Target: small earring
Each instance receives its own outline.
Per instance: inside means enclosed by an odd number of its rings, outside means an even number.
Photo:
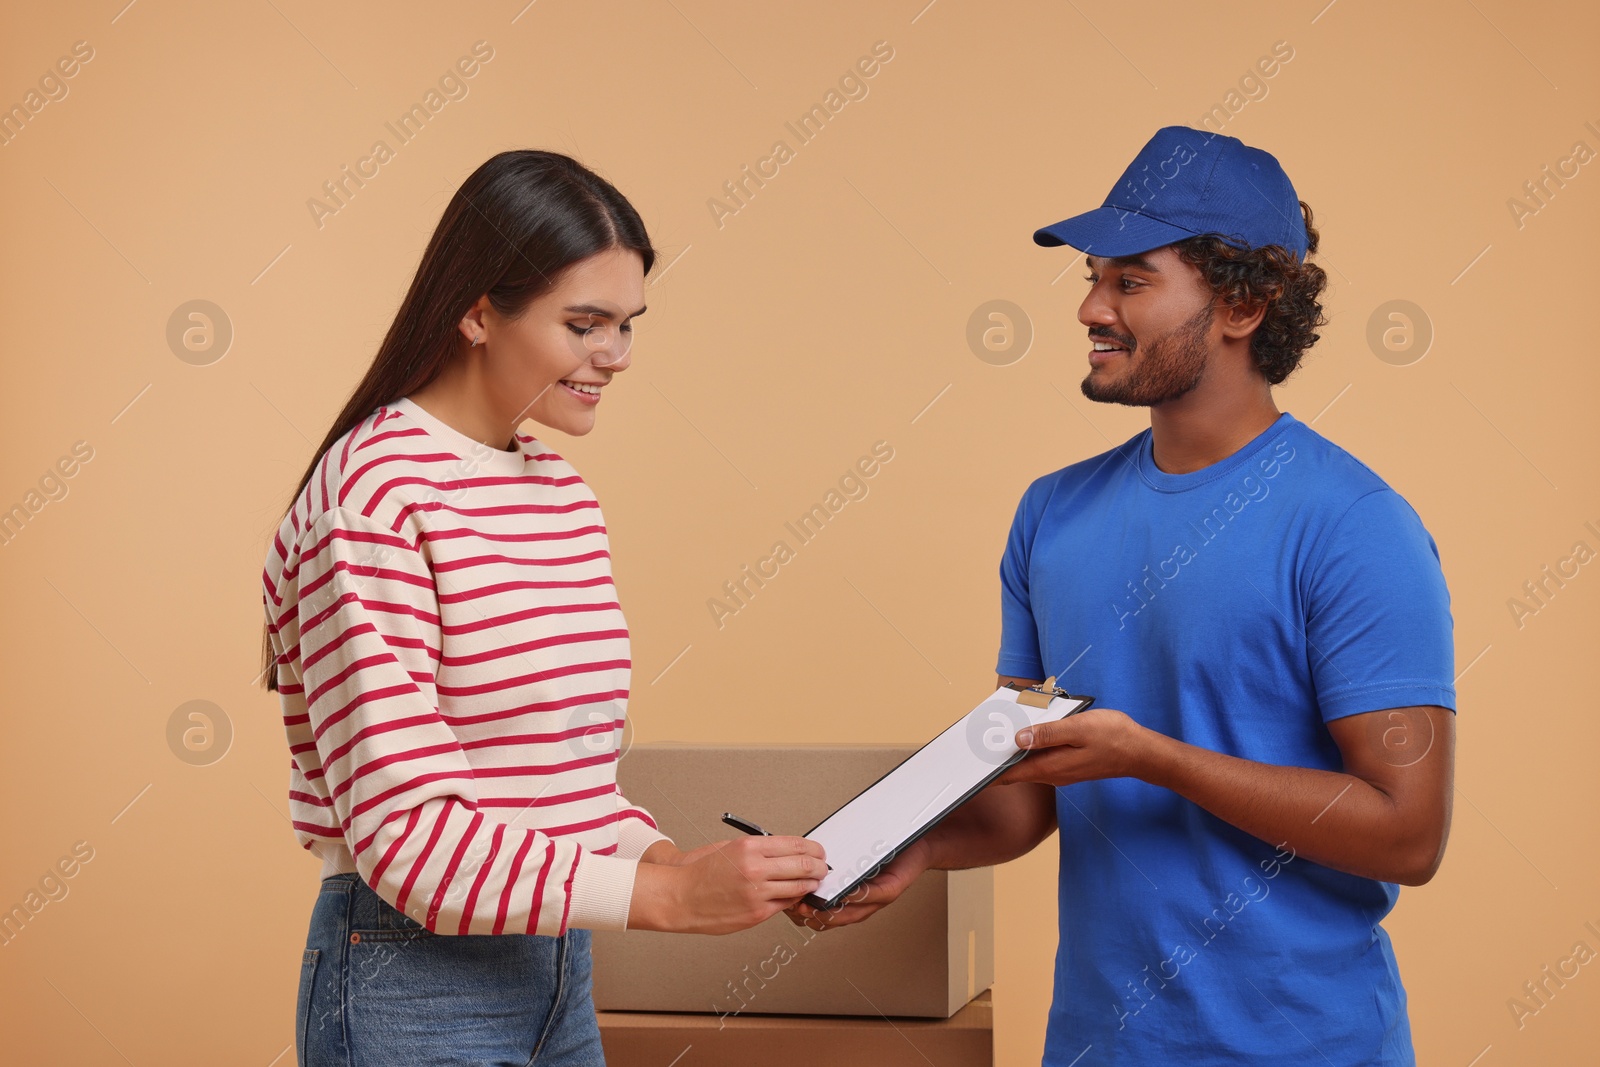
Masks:
[[[474,337],[469,347],[474,347],[478,345],[481,341],[481,337]]]

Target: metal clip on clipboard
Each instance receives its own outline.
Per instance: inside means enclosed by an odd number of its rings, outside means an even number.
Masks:
[[[1048,708],[1052,699],[1072,696],[1066,690],[1055,684],[1056,676],[1051,675],[1037,686],[1023,687],[1013,682],[1006,683],[1005,688],[1012,689],[1018,693],[1016,700],[1021,704],[1044,709]]]

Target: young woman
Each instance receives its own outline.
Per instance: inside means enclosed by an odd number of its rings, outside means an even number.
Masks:
[[[576,438],[591,431],[604,390],[629,366],[633,319],[645,311],[643,281],[656,257],[637,212],[615,188],[565,155],[519,150],[494,156],[469,177],[449,203],[377,355],[306,471],[266,557],[264,675],[280,696],[292,760],[290,800],[296,839],[321,859],[323,876],[304,952],[296,1017],[299,1064],[603,1064],[590,990],[589,929],[624,927],[714,934],[747,928],[794,904],[826,874],[820,847],[797,837],[747,837],[682,852],[616,790],[615,769],[630,680],[629,638],[611,577],[608,535],[595,497],[570,464],[540,440],[516,431],[526,418]]]

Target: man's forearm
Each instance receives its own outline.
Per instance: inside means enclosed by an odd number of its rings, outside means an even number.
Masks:
[[[1020,857],[1033,849],[1056,829],[1052,788],[1026,784],[990,786],[952,813],[918,842],[926,846],[927,868],[950,870],[996,865]]]
[[[1361,778],[1347,773],[1264,764],[1204,749],[1155,733],[1140,779],[1176,792],[1221,819],[1269,843],[1288,845],[1299,855],[1341,871],[1386,881],[1420,885],[1433,875],[1442,852],[1443,838],[1432,828],[1399,818],[1394,798]]]

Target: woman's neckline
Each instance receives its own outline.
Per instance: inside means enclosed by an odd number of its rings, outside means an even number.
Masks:
[[[460,459],[495,474],[521,474],[525,464],[522,438],[513,433],[514,448],[510,450],[495,448],[473,438],[442,421],[408,397],[401,397],[393,406],[409,417]]]

